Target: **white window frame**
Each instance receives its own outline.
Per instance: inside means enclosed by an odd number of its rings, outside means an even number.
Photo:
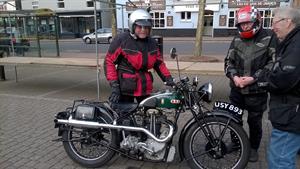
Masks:
[[[94,3],[93,0],[86,0],[86,6],[89,8],[94,7]],[[92,6],[88,6],[88,2],[89,4],[91,1],[93,5]]]
[[[227,27],[230,28],[236,28],[235,24],[235,20],[236,10],[230,10],[232,11],[228,11],[228,16],[227,23],[228,23]],[[231,26],[229,25],[231,20],[233,20],[233,25]],[[230,13],[233,12],[233,16],[230,16]]]
[[[65,3],[64,0],[57,0],[57,8],[62,9],[66,8],[65,7]],[[63,7],[60,7],[59,4],[63,4]]]
[[[186,22],[190,22],[191,20],[192,13],[189,11],[182,11],[184,12],[180,12],[181,17],[180,15],[181,21]],[[189,17],[188,19],[188,15],[189,13]],[[185,15],[184,16],[184,17],[181,16]]]
[[[260,10],[261,15],[262,19],[262,23],[261,23],[263,28],[270,29],[271,29],[272,25],[272,21],[274,16],[273,10],[271,9],[267,9],[263,10]],[[234,10],[232,10],[228,12],[228,20],[227,18],[228,26],[226,27],[231,28],[236,28],[235,26],[235,19],[236,11]],[[270,20],[269,23],[270,23],[269,26],[265,26],[266,19],[267,20],[269,19]],[[232,19],[234,24],[233,26],[230,26],[229,24],[230,19]],[[266,16],[266,11],[270,11],[270,15]],[[234,17],[230,16],[230,12],[234,12],[234,16],[232,16]]]
[[[271,29],[272,25],[272,21],[274,16],[273,10],[269,9],[265,9],[267,10],[261,10],[262,16],[261,14],[262,20],[262,27],[267,29]],[[265,26],[266,19],[267,20],[269,20],[269,25]],[[268,16],[266,16],[266,11],[269,11],[270,13],[270,15]]]
[[[32,2],[32,8],[34,9],[38,9],[39,7],[39,0],[35,0],[33,1]]]
[[[164,11],[154,11],[149,14],[152,16],[153,25],[153,28],[165,28],[166,26],[166,21],[165,16],[166,16]],[[158,17],[155,15],[158,14]]]

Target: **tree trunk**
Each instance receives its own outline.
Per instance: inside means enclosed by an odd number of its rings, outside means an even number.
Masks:
[[[15,6],[16,10],[22,10],[22,5],[21,0],[15,0]]]
[[[110,4],[109,2],[109,7],[111,10],[111,16],[112,20],[111,21],[112,33],[112,37],[115,37],[117,34],[117,26],[116,11],[116,6],[115,2],[116,4],[115,0],[109,0]]]
[[[198,4],[199,6],[198,18],[197,29],[195,42],[194,55],[196,57],[201,56],[202,50],[202,40],[204,24],[204,20],[205,6],[206,0],[199,0]]]

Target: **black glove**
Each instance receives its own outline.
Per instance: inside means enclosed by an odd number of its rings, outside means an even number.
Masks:
[[[172,87],[176,85],[175,82],[174,82],[172,77],[170,76],[166,78],[166,80],[165,85],[170,86]]]
[[[120,91],[119,84],[115,81],[114,81],[110,83],[111,85],[111,90],[112,90],[111,94],[109,98],[109,101],[113,103],[118,103],[120,98]]]

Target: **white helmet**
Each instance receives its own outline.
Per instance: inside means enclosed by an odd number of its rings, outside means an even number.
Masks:
[[[131,33],[134,34],[135,25],[145,26],[152,27],[152,18],[150,14],[146,11],[142,9],[138,9],[131,13],[131,14],[129,18],[128,25],[128,27]]]

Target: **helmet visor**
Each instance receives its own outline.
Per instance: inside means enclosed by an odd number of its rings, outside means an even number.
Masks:
[[[148,27],[152,27],[152,20],[150,19],[139,19],[141,20],[136,20],[135,24],[141,26]]]

